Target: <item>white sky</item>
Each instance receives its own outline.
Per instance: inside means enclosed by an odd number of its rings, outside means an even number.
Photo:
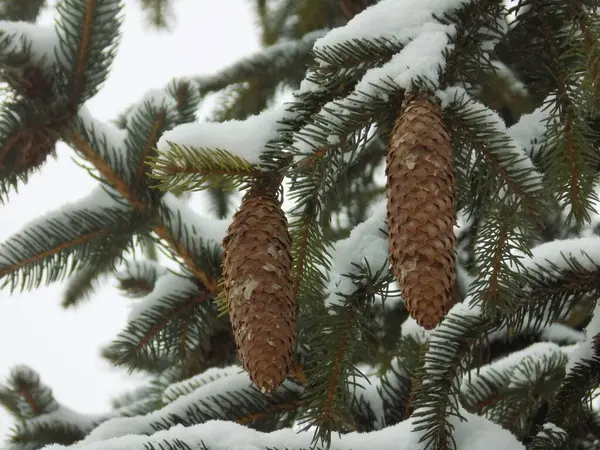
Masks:
[[[0,379],[4,379],[14,364],[27,364],[40,373],[42,380],[52,388],[58,401],[80,412],[87,413],[102,412],[109,409],[109,399],[140,382],[140,376],[127,376],[126,371],[111,367],[99,357],[99,348],[112,340],[123,327],[128,310],[128,300],[120,296],[112,279],[89,300],[74,310],[64,310],[60,305],[64,284],[57,284],[28,293],[0,292]],[[210,74],[259,49],[259,42],[251,0],[222,0],[218,1],[175,0],[176,24],[170,34],[156,32],[148,28],[136,1],[126,0],[125,20],[119,52],[109,77],[100,93],[87,104],[94,117],[104,120],[113,119],[128,106],[140,99],[147,90],[164,87],[174,76]],[[97,182],[72,161],[73,152],[61,143],[58,148],[58,159],[48,161],[41,173],[32,177],[28,185],[22,187],[17,195],[12,195],[8,206],[1,206],[0,240],[4,240],[24,226],[29,221],[47,212],[86,195]],[[12,420],[0,407],[0,443],[12,424]],[[54,14],[50,11],[44,15],[41,22],[51,24]],[[195,204],[196,209],[203,207]]]

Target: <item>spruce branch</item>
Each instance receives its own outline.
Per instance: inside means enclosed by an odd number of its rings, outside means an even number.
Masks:
[[[200,343],[207,341],[211,323],[215,315],[213,311],[209,293],[196,285],[192,280],[181,277],[172,273],[168,273],[158,278],[156,288],[142,300],[130,314],[127,326],[107,350],[112,355],[118,358],[118,363],[127,365],[132,370],[141,368],[137,361],[143,361],[145,366],[148,360],[159,361],[168,357],[171,362],[177,364],[187,364]]]
[[[457,394],[455,385],[464,357],[468,356],[473,345],[482,333],[490,328],[491,321],[482,315],[477,307],[470,308],[469,301],[454,306],[444,320],[432,333],[422,367],[417,373],[419,382],[412,394],[413,398],[412,403],[414,422],[414,432],[423,431],[422,441],[434,448],[456,448],[452,436],[452,429],[447,417],[459,415]]]
[[[46,385],[42,383],[38,374],[27,366],[19,365],[13,367],[5,384],[0,390],[0,403],[11,413],[20,420],[25,420],[45,414],[49,413],[57,409],[58,405],[54,398],[52,392]]]
[[[192,78],[197,84],[202,95],[212,92],[219,91],[231,85],[261,78],[269,79],[271,85],[276,86],[281,80],[290,76],[291,72],[296,70],[298,64],[308,63],[310,58],[310,52],[315,41],[327,32],[323,30],[318,30],[307,34],[297,40],[292,40],[272,45],[238,62],[211,76],[201,76]]]
[[[149,160],[152,172],[152,177],[159,181],[158,188],[170,191],[176,194],[182,192],[216,188],[231,190],[237,189],[251,178],[256,175],[257,167],[240,157],[221,149],[204,149],[190,148],[169,143],[169,152],[163,152],[158,156]]]
[[[83,266],[78,270],[74,274],[68,281],[63,297],[62,306],[65,308],[70,308],[78,305],[83,301],[88,299],[90,295],[94,292],[100,280],[113,271],[115,266],[120,260],[127,249],[133,248],[132,236],[125,235],[125,236],[118,238],[104,249],[103,253],[93,266],[87,265]]]
[[[119,282],[119,289],[126,295],[133,298],[142,297],[151,293],[154,289],[158,278],[166,274],[168,269],[150,260],[126,260],[122,269],[116,272],[116,277]]]
[[[252,382],[240,366],[238,372],[233,371],[234,367],[227,367],[208,371],[207,375],[217,375],[211,380],[202,380],[203,374],[196,376],[201,379],[199,387],[186,394],[179,396],[163,407],[145,416],[141,421],[139,417],[121,417],[107,421],[94,430],[89,437],[102,440],[105,436],[117,437],[129,434],[149,435],[161,430],[167,430],[176,425],[189,426],[214,421],[248,422],[252,420],[262,419],[265,411],[270,410],[273,414],[278,415],[287,410],[289,405],[300,401],[302,390],[297,384],[287,381],[271,394],[263,394]],[[222,374],[215,373],[215,370],[226,372]]]
[[[139,229],[145,226],[147,218],[133,215],[131,210],[119,203],[118,196],[113,197],[100,186],[91,196],[68,208],[60,209],[48,217],[33,223],[4,242],[0,247],[2,256],[0,260],[0,276],[3,280],[4,286],[8,285],[12,289],[30,289],[38,287],[42,284],[56,281],[85,265],[102,262],[106,248],[116,240],[129,236]]]
[[[20,0],[4,0],[2,12],[0,15],[0,20],[35,22],[38,17],[46,5],[46,0],[34,0],[23,2]]]
[[[593,394],[600,386],[600,358],[596,342],[600,342],[600,336],[595,336],[590,339],[595,346],[591,358],[583,359],[570,368],[551,402],[546,419],[549,422],[561,428],[568,434],[570,439],[574,439],[576,436],[585,437],[589,430],[582,418],[590,414],[592,407]],[[591,343],[587,342],[579,345],[588,345]]]
[[[61,81],[64,93],[68,100],[68,108],[73,111],[96,93],[107,75],[116,53],[122,17],[120,13],[124,4],[119,0],[61,0],[57,5],[58,18],[56,22],[56,29],[59,39],[59,47],[57,53],[57,63],[63,75]]]

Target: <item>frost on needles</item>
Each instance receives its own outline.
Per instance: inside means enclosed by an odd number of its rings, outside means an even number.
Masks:
[[[98,285],[113,282],[134,302],[124,328],[101,352],[113,366],[144,373],[149,381],[113,400],[113,408],[99,415],[82,414],[61,403],[39,373],[24,365],[14,367],[0,388],[0,403],[16,420],[3,449],[203,449],[212,450],[299,449],[514,450],[594,450],[600,439],[600,222],[598,195],[600,100],[600,16],[593,0],[427,0],[255,1],[255,15],[264,48],[215,73],[173,78],[166,86],[157,86],[109,122],[97,119],[89,102],[103,86],[119,48],[124,0],[58,0],[52,28],[34,23],[45,2],[8,0],[0,6],[0,75],[5,91],[0,118],[0,201],[19,201],[18,189],[58,151],[71,151],[98,184],[86,197],[36,218],[0,245],[0,278],[4,289],[20,292],[63,281],[65,309],[93,299]],[[214,109],[201,116],[200,105],[211,97]],[[160,24],[163,10],[156,6],[153,23]]]

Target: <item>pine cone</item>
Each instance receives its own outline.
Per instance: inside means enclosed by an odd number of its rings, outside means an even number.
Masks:
[[[455,207],[456,200],[454,189],[455,178],[452,163],[452,151],[449,134],[444,126],[442,113],[439,107],[422,96],[409,101],[396,120],[389,144],[386,165],[387,187],[387,212],[390,259],[393,272],[401,288],[407,310],[417,323],[426,329],[432,329],[442,320],[452,304],[452,290],[455,278],[455,251],[456,239],[453,228],[456,222]]]
[[[287,220],[274,193],[263,190],[251,190],[244,200],[239,211],[235,214],[224,242],[223,268],[224,288],[239,356],[244,368],[254,383],[264,392],[271,392],[280,385],[293,367],[296,338],[296,308],[292,292],[291,271],[292,267],[291,240],[287,227]]]

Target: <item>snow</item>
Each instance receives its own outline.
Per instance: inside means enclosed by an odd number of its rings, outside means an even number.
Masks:
[[[530,332],[539,334],[540,340],[558,343],[567,343],[572,344],[584,340],[584,335],[579,331],[573,329],[563,324],[558,323],[554,323],[540,329],[535,320],[529,321],[526,320],[519,328],[518,333],[523,333]],[[491,342],[506,341],[509,335],[506,325],[490,333],[487,338]]]
[[[148,114],[146,112],[148,109],[153,110],[162,110],[166,111],[166,116],[165,121],[168,123],[176,119],[178,115],[177,106],[177,101],[170,92],[166,89],[154,89],[147,91],[144,95],[126,115],[126,123],[130,124],[133,117],[137,115],[144,116]]]
[[[279,123],[288,114],[283,106],[279,105],[241,121],[233,120],[222,122],[197,122],[178,125],[173,129],[165,132],[158,141],[159,159],[163,156],[159,154],[170,154],[172,144],[183,150],[192,153],[202,151],[220,150],[228,152],[252,164],[258,164],[268,142],[278,138]]]
[[[516,142],[524,149],[529,149],[529,153],[530,158],[535,158],[543,146],[545,140],[544,136],[547,131],[549,126],[549,120],[553,119],[550,113],[549,103],[547,99],[543,104],[530,113],[522,115],[518,122],[513,125],[508,129],[508,133],[512,138]]]
[[[94,415],[84,414],[73,410],[63,405],[58,405],[57,409],[49,413],[45,414],[26,420],[19,425],[27,430],[31,430],[38,426],[55,427],[60,424],[64,424],[70,427],[75,427],[85,434],[107,419],[117,416],[117,412],[112,412]]]
[[[450,37],[455,31],[454,27],[437,23],[429,23],[422,27],[422,33],[409,42],[400,53],[396,54],[386,63],[382,67],[369,70],[355,88],[355,92],[363,93],[363,101],[367,101],[367,96],[374,95],[385,99],[382,92],[378,95],[374,85],[387,80],[406,90],[410,90],[413,82],[419,78],[427,80],[433,85],[437,85],[439,70],[445,68],[444,51],[451,48]]]
[[[87,130],[91,130],[98,139],[102,135],[108,147],[116,150],[125,148],[125,142],[128,134],[126,130],[121,129],[114,124],[107,122],[100,121],[92,116],[86,105],[80,107],[78,111],[78,119],[81,120]]]
[[[84,448],[114,448],[99,446],[98,442],[116,437],[126,436],[130,434],[150,434],[154,432],[153,423],[171,423],[169,419],[173,414],[182,417],[186,417],[185,411],[190,408],[200,408],[208,413],[213,417],[230,413],[232,404],[224,400],[223,396],[231,396],[237,394],[238,398],[242,396],[247,400],[249,393],[261,394],[244,371],[224,377],[203,385],[189,394],[180,396],[167,406],[143,416],[114,418],[105,422],[92,431],[81,443]],[[296,390],[300,387],[286,380],[283,385],[279,387],[277,393],[292,389]]]
[[[3,53],[21,53],[29,46],[32,58],[36,64],[43,61],[48,65],[52,64],[55,60],[55,48],[58,48],[58,38],[53,26],[44,26],[21,21],[0,21],[0,37],[3,37],[4,33],[12,38],[11,44],[3,48]]]
[[[352,93],[345,98],[327,103],[312,120],[310,124],[302,128],[294,137],[293,148],[302,155],[309,154],[322,144],[314,137],[327,134],[329,140],[333,134],[342,132],[338,130],[344,120],[348,120],[353,111],[360,110],[362,104],[372,103],[374,98],[385,100],[389,98],[389,84],[395,85],[399,88],[411,90],[413,83],[418,79],[435,87],[438,83],[439,73],[445,66],[444,51],[450,47],[449,38],[455,31],[455,27],[441,24],[433,21],[424,24],[419,28],[420,34],[416,36],[397,54],[381,67],[369,69],[355,87]]]
[[[334,245],[332,252],[331,270],[329,276],[329,283],[326,289],[326,305],[330,307],[334,305],[341,306],[345,304],[345,297],[350,295],[358,288],[346,274],[354,274],[358,271],[354,264],[362,266],[367,262],[373,273],[385,265],[385,269],[380,276],[385,277],[388,266],[386,262],[388,258],[388,243],[387,236],[381,231],[386,229],[386,204],[385,200],[377,204],[374,212],[368,220],[354,227],[348,238],[338,241]]]
[[[245,79],[244,75],[256,73],[256,67],[263,67],[268,65],[270,70],[276,70],[290,65],[290,63],[296,61],[299,53],[307,53],[313,45],[316,40],[326,34],[327,30],[317,30],[308,33],[297,40],[282,41],[264,48],[224,69],[215,74],[206,76],[198,76],[193,79],[200,90],[204,93],[225,87],[226,84],[230,84]]]
[[[86,211],[100,213],[104,210],[109,209],[113,210],[120,209],[125,212],[128,206],[119,194],[111,188],[105,185],[100,184],[87,196],[75,202],[65,204],[60,208],[50,212],[28,223],[5,242],[0,245],[0,270],[5,266],[9,266],[21,260],[23,255],[14,252],[17,248],[25,254],[29,254],[33,250],[28,245],[26,248],[21,239],[31,233],[34,228],[36,234],[42,233],[48,235],[48,229],[55,233],[59,222],[64,229],[72,226],[72,220],[68,215],[75,212]],[[77,225],[82,225],[79,221]]]
[[[568,436],[565,430],[550,422],[548,422],[543,424],[542,429],[537,434],[538,437],[544,437],[549,438],[561,436],[566,439]]]
[[[111,437],[107,434],[104,441],[85,439],[71,446],[51,445],[43,448],[47,450],[71,449],[76,450],[140,450],[168,442],[172,442],[176,439],[194,449],[201,442],[212,450],[255,450],[271,448],[290,449],[311,448],[312,432],[297,432],[288,428],[268,433],[261,432],[230,422],[215,420],[205,423],[188,427],[177,425],[168,430],[157,432],[150,437],[135,435],[135,429],[122,428],[120,437]],[[466,421],[451,416],[447,419],[454,428],[453,435],[456,442],[456,448],[462,450],[524,450],[525,448],[514,435],[500,426],[484,418],[461,410],[460,412]],[[397,450],[400,441],[403,450],[424,450],[427,444],[419,442],[424,432],[414,432],[415,418],[410,418],[400,423],[371,433],[351,433],[332,436],[331,450]],[[101,425],[93,434],[105,425]]]
[[[142,280],[146,280],[150,277],[152,281],[156,275],[157,278],[169,272],[168,269],[154,261],[145,259],[143,260],[128,260],[123,262],[116,272],[115,275],[118,280],[126,280],[131,279]]]
[[[179,213],[181,220],[181,226],[186,228],[200,239],[216,241],[220,245],[227,232],[231,219],[216,219],[203,216],[197,213],[191,208],[181,199],[171,193],[167,193],[162,197],[162,202],[169,210],[172,216],[171,223],[169,227],[174,235],[177,236],[183,231],[179,227],[177,218]]]
[[[503,165],[511,179],[518,175],[527,174],[526,181],[521,181],[521,186],[528,192],[532,193],[541,191],[543,187],[542,181],[543,177],[537,170],[523,149],[521,143],[513,138],[508,131],[504,122],[498,114],[481,103],[473,99],[469,95],[463,88],[454,86],[441,90],[436,93],[442,104],[442,109],[445,109],[457,101],[464,103],[464,108],[462,114],[485,116],[485,121],[491,124],[492,128],[499,134],[507,138],[507,142],[498,149],[498,145],[490,146],[490,150],[495,154],[502,158],[498,162]],[[502,157],[511,157],[505,165]],[[497,141],[495,137],[490,136],[490,140]],[[464,102],[467,98],[468,102]]]
[[[384,422],[385,418],[384,411],[383,399],[380,393],[381,387],[381,378],[374,367],[367,366],[360,366],[356,368],[366,376],[353,376],[347,381],[351,394],[355,397],[358,405],[361,401],[369,406],[375,417],[375,429],[381,429],[385,426]]]
[[[153,291],[148,295],[139,300],[131,309],[126,321],[131,322],[142,318],[146,312],[162,305],[167,297],[171,302],[175,296],[183,302],[189,300],[189,297],[199,292],[197,285],[190,279],[185,278],[170,272],[160,277],[159,276]]]
[[[436,376],[443,374],[445,369],[439,369],[436,367],[432,367],[433,363],[438,367],[442,356],[453,357],[454,350],[458,348],[458,342],[453,342],[449,340],[451,336],[457,335],[457,327],[453,322],[459,322],[468,317],[479,317],[481,314],[481,308],[473,303],[473,297],[465,299],[464,302],[455,304],[450,310],[445,318],[434,328],[429,336],[429,349],[425,357],[424,368],[429,375]],[[454,318],[452,322],[449,319]]]
[[[239,374],[243,371],[241,367],[235,365],[223,368],[217,367],[210,368],[199,374],[185,380],[170,385],[162,392],[162,401],[166,404],[171,403],[181,396],[193,390],[195,390],[218,379],[225,378],[235,374]]]
[[[401,324],[401,335],[404,337],[408,337],[419,343],[424,343],[428,341],[433,331],[434,330],[427,330],[422,327],[418,324],[414,318],[409,317]]]
[[[563,324],[555,323],[541,330],[541,334],[540,335],[541,339],[553,342],[560,343],[568,343],[573,344],[582,341],[585,337],[583,333],[579,331],[573,329]]]
[[[533,363],[541,367],[546,367],[550,361],[556,361],[567,360],[567,356],[561,347],[553,343],[543,342],[533,344],[522,350],[514,352],[491,363],[472,370],[470,373],[463,377],[460,387],[460,391],[468,397],[471,392],[490,392],[490,379],[496,380],[503,379],[504,385],[508,386],[512,383],[523,383],[530,384],[535,382],[534,375],[545,375],[534,370],[530,371],[525,369],[525,364]]]
[[[597,270],[600,265],[600,236],[590,237],[556,240],[545,243],[531,249],[531,256],[522,258],[520,262],[524,270],[535,272],[539,271],[539,266],[545,267],[549,271],[545,271],[543,275],[546,280],[551,279],[561,279],[561,271],[569,270],[571,268],[569,261],[574,260],[586,270],[592,271]]]
[[[470,3],[470,0],[383,0],[358,14],[344,26],[332,30],[325,36],[315,41],[314,50],[321,50],[355,40],[371,40],[380,39],[395,40],[401,43],[406,43],[421,34],[424,28],[436,20],[431,16],[435,15],[439,17]]]
[[[594,339],[595,336],[600,333],[600,301],[597,301],[592,318],[585,330],[586,340],[578,344],[577,345],[574,351],[570,356],[566,368],[567,373],[577,365],[596,358],[600,358],[600,355],[596,354]]]

